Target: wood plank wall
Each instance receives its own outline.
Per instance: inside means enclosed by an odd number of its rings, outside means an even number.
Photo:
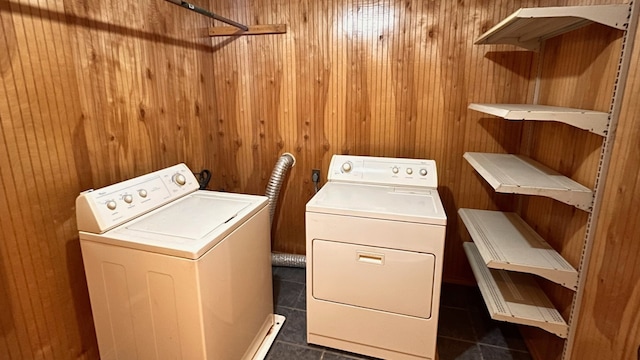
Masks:
[[[0,169],[0,226],[1,230],[0,257],[0,359],[46,359],[98,358],[97,347],[75,223],[75,198],[80,191],[100,187],[182,161],[197,169],[211,165],[215,148],[208,135],[211,128],[209,99],[214,79],[211,70],[213,48],[209,39],[195,36],[195,30],[208,26],[201,16],[191,15],[165,1],[0,1]]]
[[[589,291],[584,301],[578,325],[581,330],[577,337],[573,359],[599,358],[624,359],[637,359],[640,354],[640,284],[640,242],[638,237],[640,233],[640,131],[640,123],[637,118],[640,95],[640,73],[637,65],[640,60],[640,45],[636,41],[629,77],[619,125],[617,138],[613,151],[611,167],[604,196],[605,200],[598,225],[591,263],[586,286]]]
[[[543,55],[539,97],[539,104],[562,106],[608,112],[611,104],[611,98],[620,51],[621,32],[601,25],[593,25],[546,41]],[[593,189],[598,168],[603,137],[563,124],[551,122],[531,123],[530,129],[531,143],[530,149],[524,149],[532,158],[555,169],[588,187]],[[521,216],[577,269],[580,264],[588,216],[587,212],[548,198],[525,197],[522,203]],[[560,358],[564,341],[556,336],[537,329],[527,328],[525,332],[529,341],[529,347],[538,353],[537,358],[546,359]],[[551,282],[541,280],[543,287],[565,319],[569,319],[574,292]]]
[[[508,46],[472,46],[473,39],[519,7],[563,5],[563,1],[488,1],[352,0],[320,1],[269,0],[259,1],[210,0],[197,3],[230,18],[249,24],[286,23],[288,34],[212,39],[203,36],[211,21],[163,1],[0,0],[0,179],[0,309],[9,309],[0,315],[0,358],[98,358],[75,221],[74,197],[82,190],[99,187],[183,161],[195,171],[208,167],[214,174],[209,189],[263,194],[272,168],[281,152],[290,151],[298,159],[283,188],[273,236],[273,250],[304,253],[304,205],[313,194],[310,169],[322,169],[324,179],[332,153],[432,158],[438,162],[440,190],[449,218],[445,260],[446,281],[473,282],[460,242],[469,238],[455,212],[461,207],[510,210],[517,204],[512,196],[495,194],[461,157],[465,151],[520,152],[523,126],[466,110],[469,102],[531,102],[538,55]],[[620,199],[606,204],[594,258],[596,262],[587,284],[596,292],[586,300],[584,330],[579,333],[579,346],[606,348],[617,354],[632,354],[639,322],[632,310],[638,306],[638,290],[633,278],[611,285],[609,278],[621,278],[612,261],[639,254],[632,239],[639,227],[620,213],[638,202],[640,190],[630,177],[617,176],[610,181],[608,191]],[[555,139],[575,138],[578,145],[560,162],[542,142],[533,141],[532,154],[588,185],[592,182],[598,137],[551,123],[534,130],[534,140],[551,132]],[[584,230],[580,211],[540,199],[524,203],[528,219],[575,263],[576,240]],[[597,73],[616,50],[605,34],[596,36],[596,45],[575,45],[597,64],[585,70],[575,61],[553,71],[577,75],[577,81],[595,85],[610,75]],[[638,105],[627,100],[616,152],[614,169],[638,170],[637,148],[639,131],[631,119]],[[593,94],[568,80],[566,85],[543,85],[545,100],[552,102],[570,88],[570,101],[587,108],[604,106],[611,85],[606,83]],[[566,293],[550,286],[555,302],[566,307]],[[600,294],[613,294],[612,289],[629,296],[627,304]],[[603,308],[620,304],[615,320],[608,319]],[[558,357],[558,339],[544,339],[552,342],[547,356]],[[564,46],[547,46],[560,58],[568,57]],[[637,95],[639,74],[634,70],[632,83]],[[629,261],[625,269],[635,274],[637,262]],[[615,332],[618,319],[629,335]],[[597,352],[583,351],[583,360]],[[599,340],[587,346],[592,336]]]
[[[606,112],[610,110],[622,40],[622,31],[596,24],[546,41],[543,56],[540,77],[539,104],[544,104],[597,110]],[[594,187],[603,141],[602,137],[561,124],[544,122],[532,124],[525,130],[524,138],[530,134],[531,147],[521,149],[533,158],[557,170],[590,188]],[[521,211],[523,218],[574,266],[578,267],[581,260],[588,213],[549,199],[534,197],[523,198]],[[622,340],[616,344],[590,341],[594,327],[585,328],[581,320],[577,320],[577,339],[572,359],[596,359],[601,358],[622,359],[637,351],[638,334],[630,329],[628,335],[617,334]],[[562,339],[538,329],[522,327],[522,331],[535,359],[560,359],[564,343]],[[569,319],[574,292],[547,281],[541,280],[542,287],[565,318]],[[607,318],[607,314],[592,314],[591,309],[582,311],[582,315],[587,319]],[[590,278],[585,297],[593,301],[595,294],[591,290],[597,282]],[[609,201],[606,195],[602,209],[617,208],[618,204]],[[629,298],[626,309],[637,307],[639,302]],[[622,288],[631,293],[637,285],[629,283]],[[634,120],[623,113],[620,125]],[[614,287],[620,286],[619,277],[614,281],[604,281]],[[575,1],[566,5],[589,5],[593,3]],[[600,227],[596,240],[598,244],[604,233]],[[626,243],[623,247],[638,252],[631,243]],[[603,256],[600,250],[595,250],[594,259]],[[619,135],[627,141],[630,134],[624,132]],[[640,193],[630,196],[637,202]],[[614,322],[619,326],[622,320],[619,316]],[[635,262],[620,265],[635,267]],[[626,326],[639,323],[632,320]],[[638,173],[637,165],[633,170]],[[637,57],[631,64],[637,63]],[[610,301],[607,306],[613,306]]]
[[[212,98],[219,143],[224,155],[217,158],[212,188],[260,193],[278,156],[284,151],[293,153],[298,161],[288,177],[276,217],[273,248],[281,252],[304,253],[304,206],[312,196],[311,169],[320,169],[325,177],[332,154],[348,154],[435,159],[438,165],[441,195],[450,219],[448,228],[445,277],[450,281],[473,282],[459,239],[467,236],[455,212],[461,206],[484,208],[512,207],[512,196],[497,195],[476,176],[472,168],[462,161],[464,151],[516,152],[520,145],[521,123],[502,122],[466,110],[468,102],[522,102],[532,98],[533,84],[530,80],[536,56],[530,52],[503,47],[485,48],[472,46],[473,39],[515,9],[513,4],[497,6],[480,1],[458,2],[419,1],[258,1],[237,3],[230,1],[216,1],[215,8],[230,17],[249,24],[287,23],[288,34],[213,40],[219,48],[213,59],[213,72],[221,76],[216,85],[216,97]]]
[[[576,337],[572,360],[587,359],[640,359],[640,254],[640,211],[640,123],[637,117],[640,106],[637,101],[640,97],[640,42],[640,27],[636,31],[631,64],[621,110],[617,133],[599,219],[586,284],[586,293],[577,325],[579,330]]]

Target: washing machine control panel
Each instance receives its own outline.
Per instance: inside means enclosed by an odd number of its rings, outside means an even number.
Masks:
[[[437,174],[435,161],[424,159],[392,158],[363,156],[343,155],[333,155],[329,169],[328,178],[331,181],[340,181],[392,185],[437,188]]]
[[[186,195],[198,189],[200,185],[194,175],[185,164],[179,164],[99,189],[84,191],[76,200],[76,211],[79,230],[94,233],[102,233],[112,228],[129,221],[152,210]]]

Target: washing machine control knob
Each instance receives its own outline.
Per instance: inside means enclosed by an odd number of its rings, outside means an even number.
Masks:
[[[142,189],[138,191],[138,195],[143,198],[146,198],[147,196],[147,191],[143,189]]]
[[[133,199],[133,197],[129,194],[128,194],[123,197],[123,199],[124,201],[129,204],[132,203]]]
[[[342,170],[347,173],[351,171],[352,169],[352,163],[350,162],[346,162],[342,164]]]
[[[396,166],[395,165],[392,169],[392,171],[395,175],[396,174],[399,172],[399,168]]]
[[[413,173],[413,172],[412,168],[407,168],[406,171],[407,174],[410,175]]]
[[[426,176],[427,174],[427,170],[423,168],[424,169],[420,169],[420,175],[422,176]]]
[[[186,184],[186,179],[184,175],[180,174],[175,174],[173,178],[174,183],[175,183],[180,186],[182,186]]]
[[[115,201],[111,200],[106,203],[107,208],[111,210],[115,210],[117,206],[117,203]]]

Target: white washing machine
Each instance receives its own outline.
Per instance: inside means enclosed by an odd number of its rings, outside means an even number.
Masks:
[[[434,359],[435,355],[446,221],[446,215],[437,191],[437,175],[435,161],[428,160],[334,155],[329,168],[327,184],[306,204],[307,300],[307,338],[309,343],[332,347],[352,352],[387,359]]]
[[[200,185],[185,164],[178,165],[96,190],[82,193],[76,200],[78,226],[84,264],[101,359],[262,359],[285,318],[273,314],[272,277],[270,258],[270,223],[267,197],[197,190]]]

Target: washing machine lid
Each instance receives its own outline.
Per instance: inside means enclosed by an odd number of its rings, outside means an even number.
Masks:
[[[81,232],[81,239],[97,241],[130,248],[195,259],[200,257],[248,219],[267,205],[268,199],[263,196],[207,191],[198,191],[165,205],[153,211],[102,234],[94,234]]]
[[[306,211],[312,212],[402,221],[439,225],[446,225],[446,215],[437,190],[432,189],[392,186],[385,186],[335,182],[329,182],[306,204]]]

